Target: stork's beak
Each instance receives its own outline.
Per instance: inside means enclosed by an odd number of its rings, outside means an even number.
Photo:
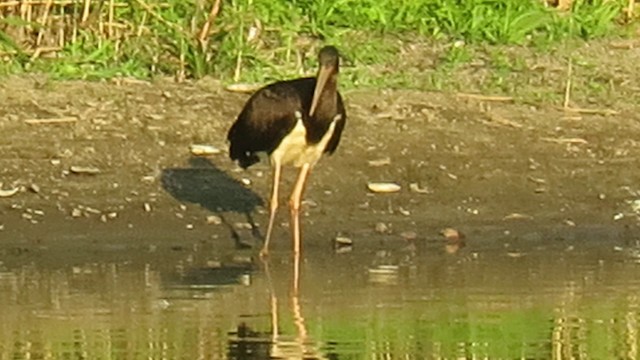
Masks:
[[[317,77],[311,107],[309,112],[309,116],[313,117],[318,105],[320,97],[327,82],[332,73],[333,69],[329,66],[324,65],[320,67]]]

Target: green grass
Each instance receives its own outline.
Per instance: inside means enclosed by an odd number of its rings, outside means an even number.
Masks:
[[[345,84],[354,86],[399,86],[445,88],[447,74],[473,60],[473,50],[486,46],[533,46],[544,51],[567,40],[588,40],[622,32],[623,1],[575,0],[572,11],[563,14],[544,6],[541,1],[505,0],[226,0],[212,26],[212,32],[204,48],[197,39],[197,34],[208,15],[210,3],[196,0],[167,0],[163,2],[129,0],[114,9],[117,22],[127,25],[115,37],[107,38],[93,26],[79,30],[76,41],[66,44],[55,59],[40,57],[32,60],[25,45],[11,36],[15,31],[0,31],[0,52],[11,53],[0,65],[0,74],[28,71],[46,72],[55,78],[73,78],[94,79],[121,76],[148,77],[178,74],[193,78],[209,75],[229,81],[263,82],[309,72],[314,66],[316,51],[323,43],[337,44],[345,56],[346,73]],[[397,62],[397,53],[409,44],[427,42],[443,45],[444,49],[439,53],[435,71],[425,79],[413,82],[414,77],[399,71],[380,76],[379,67],[391,66]],[[15,30],[35,25],[15,17],[0,18],[0,29]],[[511,70],[512,66],[497,57],[491,61],[504,72]],[[106,16],[108,10],[105,5],[95,9],[95,16]],[[446,46],[459,42],[465,46]]]

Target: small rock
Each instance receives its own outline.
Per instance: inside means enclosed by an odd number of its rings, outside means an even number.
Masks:
[[[30,190],[35,193],[40,193],[41,189],[40,188],[37,184],[34,183],[30,185],[29,190]]]
[[[74,208],[71,213],[71,216],[75,218],[78,218],[82,216],[82,210],[78,209],[79,208]]]
[[[459,241],[465,238],[465,235],[457,230],[453,228],[446,228],[440,231],[441,235],[443,235],[447,241],[451,241],[456,242],[454,241]]]
[[[338,236],[334,239],[334,243],[336,247],[351,246],[353,245],[353,242],[351,238],[343,236]]]
[[[150,204],[145,202],[143,205],[143,208],[145,212],[150,212],[151,210],[151,206]]]
[[[221,153],[221,150],[219,148],[212,146],[208,145],[194,144],[190,146],[190,151],[193,155],[200,156],[212,155]]]
[[[507,215],[502,219],[505,220],[531,220],[534,218],[531,216],[526,214],[516,213],[512,213],[508,215]]]
[[[401,186],[395,183],[373,182],[371,182],[367,184],[368,189],[372,192],[377,193],[392,193],[397,192],[401,190]]]
[[[95,174],[101,173],[99,169],[95,167],[92,167],[76,166],[75,165],[70,167],[70,172],[76,174],[97,175]]]
[[[405,231],[399,234],[404,239],[408,241],[411,241],[417,239],[417,233],[414,231]]]
[[[222,222],[222,220],[220,216],[214,215],[210,215],[206,217],[206,222],[207,224],[220,225]]]
[[[315,200],[311,199],[304,199],[306,200],[302,200],[302,204],[311,208],[313,208],[318,207],[318,203]]]
[[[193,224],[187,224],[186,227],[186,229],[191,230],[195,227],[194,226]]]
[[[411,183],[409,186],[410,191],[421,194],[428,194],[430,191],[425,187],[420,187],[418,183]]]
[[[388,225],[382,222],[379,222],[375,224],[375,231],[379,233],[388,233],[390,230]]]
[[[243,230],[242,229],[246,230],[250,230],[253,228],[252,224],[251,224],[247,222],[238,222],[234,224],[234,227],[237,229]]]
[[[388,157],[385,158],[373,160],[368,161],[368,165],[374,167],[378,167],[388,165],[392,164],[391,163],[391,159]]]
[[[4,190],[6,189],[0,189],[0,197],[9,197],[13,196],[18,193],[18,192],[20,189],[19,187],[15,187],[15,188]]]
[[[88,213],[95,214],[101,214],[102,212],[100,210],[93,208],[86,206],[88,207],[84,207],[84,211]]]

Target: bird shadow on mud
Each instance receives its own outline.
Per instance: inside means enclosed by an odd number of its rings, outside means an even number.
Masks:
[[[171,168],[163,169],[161,177],[162,188],[179,201],[198,204],[219,216],[222,222],[229,230],[236,247],[240,248],[249,247],[246,243],[242,242],[240,236],[232,224],[225,218],[224,214],[230,212],[245,214],[248,223],[250,224],[252,233],[255,238],[262,238],[257,226],[251,215],[257,206],[263,206],[262,198],[239,182],[218,168],[206,158],[193,157],[189,159],[190,168]]]

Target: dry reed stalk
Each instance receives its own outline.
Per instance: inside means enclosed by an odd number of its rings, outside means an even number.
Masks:
[[[237,54],[236,62],[236,66],[234,72],[234,82],[238,82],[241,76],[242,59],[243,53],[242,55],[242,50],[239,50]]]
[[[26,22],[30,22],[30,11],[31,7],[27,4],[25,3],[21,3],[19,7],[20,18]],[[20,37],[17,42],[21,42],[22,38],[26,38],[26,27],[21,27],[20,30]]]
[[[46,0],[39,0],[35,1],[6,1],[0,2],[0,8],[23,6],[21,5],[32,7],[37,6],[41,6],[45,5],[50,1]],[[56,6],[69,6],[77,2],[73,0],[57,0],[52,3]]]
[[[30,61],[33,61],[38,58],[42,54],[51,53],[55,53],[61,50],[62,50],[62,46],[58,47],[39,47],[35,49],[32,53],[30,57]]]
[[[142,35],[144,30],[147,17],[147,12],[143,13],[142,18],[140,22],[140,24],[138,24],[136,34],[137,37],[141,37]]]
[[[556,8],[562,11],[566,11],[571,9],[572,1],[573,0],[558,0]]]
[[[572,59],[570,58],[569,60],[567,72],[567,78],[566,82],[563,106],[565,109],[569,108],[570,102],[571,91],[572,77]]]
[[[208,37],[210,33],[211,24],[214,22],[219,12],[221,4],[221,0],[214,0],[214,3],[208,17],[199,34],[198,39],[200,43],[202,48],[205,49],[208,43]]]
[[[54,0],[47,0],[42,16],[39,23],[40,23],[41,27],[39,28],[35,44],[36,47],[39,47],[41,43],[45,33],[48,27],[46,26],[47,24],[48,17],[52,7],[53,1]]]
[[[88,20],[90,13],[90,0],[84,0],[82,17],[81,19],[81,23],[84,24]]]
[[[108,38],[113,38],[114,34],[113,30],[114,16],[114,0],[109,0],[108,16],[107,33]]]

